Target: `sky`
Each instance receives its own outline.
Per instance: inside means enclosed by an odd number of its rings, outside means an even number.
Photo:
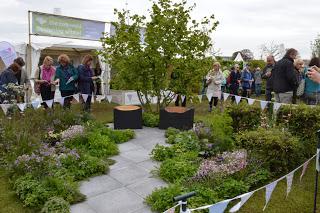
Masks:
[[[310,42],[314,40],[320,32],[320,0],[219,0],[188,0],[188,4],[196,3],[196,7],[192,13],[192,18],[198,20],[205,16],[215,15],[215,17],[220,23],[212,36],[214,43],[214,48],[220,51],[220,55],[229,56],[234,52],[244,49],[249,49],[253,51],[256,58],[260,58],[261,53],[260,46],[265,43],[273,42],[278,44],[283,43],[286,48],[296,48],[299,52],[302,58],[307,59],[311,57]],[[113,13],[114,8],[120,9],[125,8],[129,9],[133,13],[143,15],[147,15],[152,3],[150,0],[92,0],[88,1],[80,0],[0,0],[0,41],[7,41],[15,43],[28,41],[28,10],[52,13],[54,8],[61,8],[62,15],[105,21],[114,21],[115,17]],[[47,36],[42,38],[31,38],[36,42],[44,42],[48,40]]]

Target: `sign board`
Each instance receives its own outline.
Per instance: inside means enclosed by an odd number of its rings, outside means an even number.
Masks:
[[[100,40],[100,39],[105,31],[105,22],[94,21],[90,20],[80,19],[62,16],[42,13],[32,12],[32,34],[43,36],[47,36],[58,37],[79,39],[90,40]]]
[[[0,57],[2,61],[2,62],[5,66],[6,67],[10,66],[17,57],[17,55],[14,48],[10,43],[3,41],[4,42],[0,42]]]

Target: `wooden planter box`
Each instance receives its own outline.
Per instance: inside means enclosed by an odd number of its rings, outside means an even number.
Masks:
[[[114,114],[114,129],[142,129],[142,111],[141,107],[135,106],[118,106],[113,108],[115,109],[113,110]]]
[[[192,108],[178,107],[167,107],[165,108],[160,110],[160,119],[159,128],[162,129],[166,129],[170,127],[171,127],[183,130],[188,130],[193,128],[194,116],[194,109]]]

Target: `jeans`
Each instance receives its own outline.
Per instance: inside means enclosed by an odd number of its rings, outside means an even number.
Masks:
[[[315,105],[320,104],[320,92],[316,92],[312,93],[305,93],[304,98],[305,103],[308,105]]]
[[[261,95],[261,84],[255,84],[255,92],[257,97]]]
[[[275,96],[276,102],[283,103],[292,104],[293,96],[293,91],[289,91],[291,92],[280,93],[276,93]]]
[[[272,97],[272,94],[270,89],[266,89],[265,93],[266,99],[266,101],[271,101]]]

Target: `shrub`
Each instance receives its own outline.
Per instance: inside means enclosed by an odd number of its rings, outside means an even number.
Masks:
[[[233,132],[232,123],[232,119],[228,114],[222,113],[224,114],[214,114],[209,116],[204,119],[204,122],[211,130],[209,137],[209,142],[213,144],[215,151],[220,152],[232,150],[234,146]]]
[[[219,186],[215,188],[215,190],[218,194],[219,198],[228,199],[244,193],[248,191],[249,189],[249,187],[245,182],[236,180],[231,178],[227,178],[229,179],[224,179],[224,180]]]
[[[244,180],[247,185],[251,187],[249,188],[254,188],[259,187],[266,183],[271,178],[271,174],[267,169],[261,168],[256,169],[258,170],[253,171],[253,173],[249,174],[248,175]]]
[[[171,136],[174,136],[180,132],[180,130],[172,127],[169,127],[165,132],[165,137],[168,138]]]
[[[174,151],[171,147],[167,147],[162,145],[156,144],[155,148],[151,151],[151,155],[154,160],[159,161],[163,161],[167,159],[169,159],[175,156]]]
[[[316,148],[317,137],[316,133],[320,128],[320,107],[312,107],[305,105],[300,105],[298,106],[282,106],[279,110],[276,121],[278,125],[286,127],[292,134],[301,138],[304,147],[303,151],[307,158],[313,155]]]
[[[256,129],[260,126],[261,120],[261,110],[260,106],[250,105],[246,103],[242,102],[238,105],[234,104],[227,108],[227,113],[231,116],[232,120],[232,126],[234,130],[234,131],[239,132],[239,131],[252,130]]]
[[[155,127],[159,126],[159,114],[150,113],[146,112],[144,112],[143,115],[143,125],[147,127]]]
[[[158,172],[160,177],[166,181],[173,183],[193,176],[197,170],[197,166],[193,163],[182,157],[177,157],[172,159],[168,159],[162,162],[162,164],[161,164]]]
[[[134,138],[135,136],[135,132],[133,130],[129,129],[125,130],[110,130],[112,131],[108,134],[107,134],[114,142],[118,144],[126,142]],[[103,131],[102,134],[105,134],[105,131]]]
[[[146,197],[146,203],[150,206],[152,211],[163,212],[176,204],[173,202],[173,198],[184,193],[184,189],[181,185],[175,184],[173,184],[166,187],[162,187],[153,191],[151,194]]]
[[[302,146],[297,138],[292,136],[290,133],[284,132],[277,129],[270,129],[268,130],[260,128],[256,131],[248,131],[238,134],[236,138],[237,143],[240,147],[244,148],[249,151],[249,156],[254,157],[262,162],[263,166],[276,175],[280,175],[286,173],[292,169],[293,169],[302,162],[303,158],[301,151]]]
[[[41,211],[41,213],[70,213],[70,204],[63,199],[64,198],[58,197],[52,197],[47,201]]]

